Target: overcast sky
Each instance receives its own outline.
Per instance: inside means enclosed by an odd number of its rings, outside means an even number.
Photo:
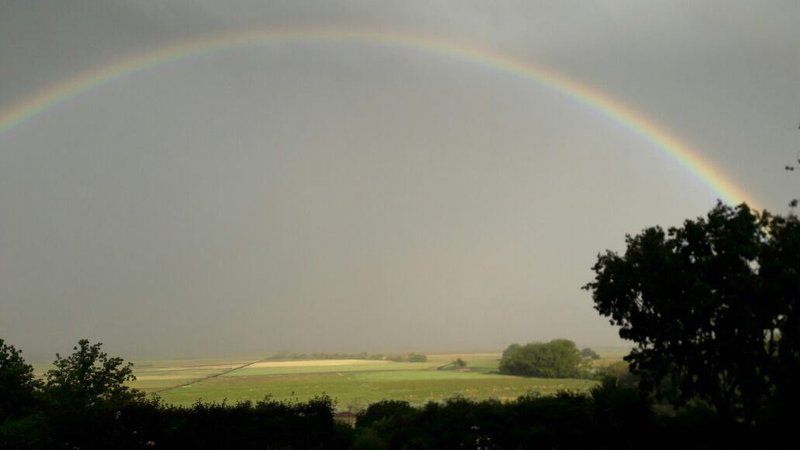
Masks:
[[[111,351],[130,358],[262,354],[278,351],[498,350],[510,343],[566,337],[585,345],[620,345],[615,330],[594,312],[589,294],[579,288],[593,277],[590,270],[598,251],[622,248],[624,235],[654,224],[675,225],[712,208],[716,194],[657,147],[602,114],[528,80],[477,64],[413,50],[367,44],[317,41],[225,51],[157,66],[107,83],[49,109],[0,135],[0,335],[36,359],[46,359],[83,336],[104,342]],[[633,107],[697,150],[761,205],[785,213],[788,200],[800,193],[800,180],[782,171],[800,149],[800,2],[405,1],[399,2],[148,0],[0,0],[0,111],[8,110],[43,88],[126,56],[194,37],[235,30],[316,25],[349,29],[382,29],[476,45],[556,69]]]

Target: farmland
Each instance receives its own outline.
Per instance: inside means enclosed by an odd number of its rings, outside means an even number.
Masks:
[[[131,386],[159,395],[168,404],[189,405],[199,400],[218,402],[224,401],[259,400],[269,395],[278,400],[306,400],[323,393],[333,397],[339,410],[355,410],[382,399],[406,400],[413,404],[442,400],[457,395],[473,399],[496,398],[502,400],[513,399],[532,390],[547,396],[562,390],[585,391],[596,383],[589,380],[528,378],[496,374],[500,353],[464,353],[459,354],[429,354],[427,362],[398,362],[383,360],[340,359],[284,361],[260,361],[256,359],[138,361],[135,367],[137,379]],[[460,357],[468,364],[464,370],[437,370],[442,366]],[[604,361],[616,359],[613,353],[603,357]]]

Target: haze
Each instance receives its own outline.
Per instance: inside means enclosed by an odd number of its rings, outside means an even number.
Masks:
[[[48,359],[83,336],[104,342],[109,351],[129,357],[264,354],[276,351],[495,350],[512,343],[565,337],[584,345],[621,345],[615,330],[596,314],[588,294],[579,288],[593,277],[590,268],[599,251],[622,248],[625,235],[654,224],[675,225],[712,207],[718,194],[654,145],[602,114],[529,80],[481,65],[423,52],[374,44],[318,41],[236,49],[168,63],[112,81],[55,106],[0,135],[0,335],[35,359]],[[0,1],[0,111],[7,110],[45,87],[126,56],[193,37],[228,31],[311,25],[390,30],[430,35],[487,48],[556,69],[633,107],[691,146],[764,207],[781,213],[797,191],[797,181],[782,170],[800,151],[800,39],[798,2],[503,2],[375,2],[137,1]]]

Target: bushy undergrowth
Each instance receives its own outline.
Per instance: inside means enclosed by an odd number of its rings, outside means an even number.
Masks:
[[[563,392],[551,397],[532,393],[507,402],[496,400],[474,401],[458,397],[416,408],[406,402],[386,400],[372,404],[358,415],[355,427],[336,421],[333,399],[323,396],[304,402],[283,402],[268,398],[259,402],[221,403],[198,403],[190,407],[171,406],[127,387],[126,382],[133,378],[130,366],[119,358],[109,358],[98,345],[81,340],[72,355],[57,358],[53,367],[42,380],[36,379],[18,350],[0,340],[0,449],[358,449],[639,449],[788,448],[780,439],[791,434],[792,404],[788,401],[766,406],[756,425],[723,420],[707,402],[696,401],[676,409],[651,404],[653,396],[644,396],[629,378],[608,377],[587,394]]]
[[[442,404],[430,403],[418,409],[405,402],[387,400],[370,405],[358,418],[353,443],[357,446],[368,441],[373,447],[360,446],[356,448],[419,449],[441,449],[458,448],[481,449],[672,449],[759,448],[770,445],[774,448],[781,448],[774,433],[733,423],[721,423],[710,409],[702,405],[694,405],[668,414],[654,414],[651,403],[639,394],[637,389],[623,386],[619,381],[609,378],[587,395],[567,392],[547,397],[531,394],[510,402],[469,400],[456,397]]]
[[[200,449],[279,449],[294,448],[325,449],[348,448],[352,432],[348,427],[336,424],[333,419],[333,403],[328,397],[321,397],[302,403],[290,403],[267,400],[255,403],[245,402],[234,404],[197,404],[191,407],[174,407],[164,405],[154,400],[143,400],[130,403],[97,405],[79,410],[63,411],[45,407],[35,413],[7,420],[0,427],[0,448],[17,449],[43,449],[48,448],[91,449],[187,448]]]
[[[701,404],[692,405],[669,414],[655,414],[651,404],[635,390],[609,379],[587,394],[564,392],[554,396],[540,396],[533,393],[508,402],[494,400],[474,401],[456,397],[444,402],[415,407],[405,402],[387,400],[372,404],[358,416],[355,428],[337,423],[334,417],[334,404],[330,398],[320,397],[307,402],[281,402],[268,399],[254,403],[198,403],[191,407],[176,407],[165,405],[156,400],[138,399],[122,403],[109,401],[71,410],[54,409],[45,399],[22,415],[9,418],[0,425],[0,448],[18,449],[108,449],[186,448],[203,449],[440,449],[458,448],[481,449],[601,449],[744,448],[762,448],[766,442],[762,438],[776,430],[761,433],[755,428],[719,421],[711,408]],[[781,448],[775,439],[771,448]]]

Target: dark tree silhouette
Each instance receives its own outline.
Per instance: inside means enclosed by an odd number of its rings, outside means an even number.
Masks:
[[[82,338],[73,349],[74,353],[66,357],[61,357],[58,353],[54,362],[55,367],[47,372],[45,388],[48,397],[54,401],[74,407],[86,408],[91,407],[103,402],[123,403],[141,399],[144,395],[139,391],[131,388],[125,384],[136,379],[132,371],[133,364],[124,362],[122,358],[109,356],[101,350],[102,343],[90,344],[88,340]]]
[[[800,355],[798,351],[798,294],[800,290],[800,224],[796,216],[783,217],[755,212],[744,204],[734,208],[720,203],[704,217],[686,221],[683,226],[665,231],[659,227],[648,228],[638,235],[626,237],[627,248],[623,256],[610,251],[599,256],[594,268],[596,279],[584,287],[592,292],[596,309],[620,329],[619,336],[637,344],[626,358],[635,374],[641,377],[641,386],[652,393],[670,385],[674,403],[680,404],[695,396],[712,403],[722,419],[753,422],[761,408],[780,392],[795,395]]]
[[[27,408],[31,406],[34,400],[36,391],[40,385],[34,376],[33,367],[26,363],[21,354],[14,346],[5,343],[3,339],[0,339],[0,424],[7,418],[17,416],[25,412]]]

